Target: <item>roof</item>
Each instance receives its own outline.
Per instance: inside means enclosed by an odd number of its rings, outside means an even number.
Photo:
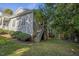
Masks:
[[[22,8],[18,8],[15,12],[15,14],[20,14],[26,12],[31,12],[32,10]]]

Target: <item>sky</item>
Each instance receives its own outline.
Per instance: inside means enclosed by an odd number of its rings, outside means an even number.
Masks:
[[[0,3],[0,9],[4,9],[9,8],[13,10],[14,11],[18,8],[23,7],[21,8],[32,9],[37,9],[38,8],[40,4],[38,3]]]

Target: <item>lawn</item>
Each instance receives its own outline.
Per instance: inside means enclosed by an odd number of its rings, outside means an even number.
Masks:
[[[5,38],[0,36],[0,55],[3,56],[20,56],[21,55],[28,56],[26,55],[31,56],[70,56],[68,55],[72,56],[75,55],[79,55],[79,44],[66,41],[62,40],[50,39],[46,41],[43,41],[39,43],[34,43],[20,42],[15,41],[12,39]]]

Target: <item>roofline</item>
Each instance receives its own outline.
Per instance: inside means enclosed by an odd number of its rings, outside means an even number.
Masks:
[[[29,11],[31,12],[23,13],[25,14],[16,15],[8,19],[12,19],[17,17],[26,15],[27,14],[33,13],[33,11]]]

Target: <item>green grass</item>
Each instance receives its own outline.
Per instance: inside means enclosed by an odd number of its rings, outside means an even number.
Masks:
[[[5,55],[10,56],[8,55],[17,56],[23,55],[27,56],[25,55],[32,56],[66,56],[79,55],[79,44],[66,41],[62,40],[58,40],[50,39],[46,41],[43,41],[39,43],[31,43],[27,44],[25,41],[25,43],[23,42],[19,43],[12,40],[13,39],[9,39],[2,37],[0,37],[0,55],[5,56]],[[23,43],[25,44],[22,44]]]

